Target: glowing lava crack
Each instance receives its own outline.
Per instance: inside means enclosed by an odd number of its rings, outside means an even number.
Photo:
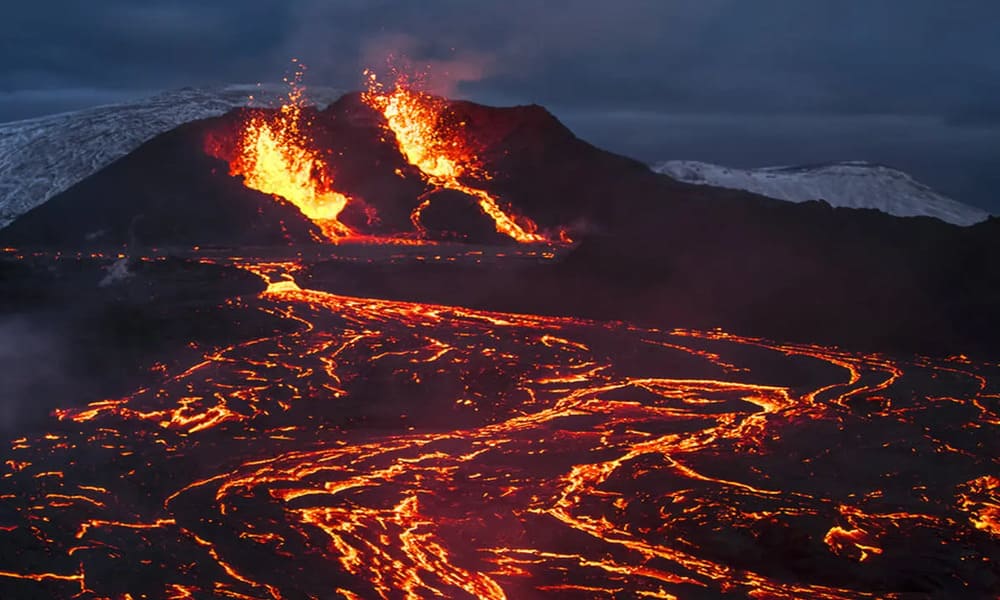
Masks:
[[[218,352],[127,397],[60,412],[48,435],[14,440],[0,485],[1,595],[5,597],[153,598],[434,598],[633,597],[889,598],[916,591],[984,593],[998,557],[996,427],[1000,420],[995,366],[919,358],[903,361],[809,345],[787,345],[715,332],[662,331],[571,319],[495,313],[444,306],[347,297],[301,288],[293,280],[296,264],[237,261],[270,283],[262,296],[245,300],[295,326]]]

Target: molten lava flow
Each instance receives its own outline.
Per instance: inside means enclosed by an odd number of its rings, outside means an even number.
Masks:
[[[969,521],[978,529],[1000,537],[1000,478],[993,476],[984,476],[960,486],[965,489],[959,494],[959,506],[970,515]]]
[[[409,163],[419,169],[429,183],[437,187],[461,192],[475,198],[483,211],[494,221],[497,231],[523,243],[546,241],[545,237],[538,233],[535,223],[524,217],[516,219],[501,208],[493,195],[486,191],[463,183],[462,177],[479,175],[480,169],[476,155],[468,146],[460,132],[444,124],[443,119],[447,105],[446,100],[415,89],[405,75],[398,76],[393,89],[387,92],[371,70],[365,72],[368,79],[368,91],[363,94],[363,100],[385,117],[388,129],[392,131],[402,154]],[[429,203],[425,200],[414,212],[411,219],[420,230],[420,213]]]
[[[230,163],[230,174],[242,176],[247,187],[283,198],[295,205],[308,218],[317,224],[329,242],[353,235],[353,231],[337,219],[349,201],[348,197],[332,189],[326,164],[311,145],[311,141],[302,129],[304,101],[303,92],[297,78],[291,82],[292,87],[286,103],[274,114],[255,113],[244,125],[240,133],[236,155]]]
[[[0,554],[0,597],[7,598],[478,598],[808,598],[845,600],[913,597],[995,597],[1000,551],[1000,483],[996,466],[997,428],[1000,422],[1000,365],[948,359],[899,359],[808,344],[789,344],[713,331],[663,330],[569,318],[490,312],[452,306],[343,296],[309,288],[305,261],[278,257],[202,257],[201,262],[239,267],[260,277],[267,290],[238,300],[281,323],[262,327],[260,335],[158,371],[133,394],[57,410],[49,432],[12,439],[0,472],[0,546],[16,550]]]

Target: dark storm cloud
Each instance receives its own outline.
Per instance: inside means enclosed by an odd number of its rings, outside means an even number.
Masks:
[[[1000,42],[995,35],[1000,6],[993,1],[965,2],[960,6],[923,0],[850,2],[773,0],[630,1],[626,2],[508,0],[496,3],[422,2],[394,8],[394,3],[320,3],[301,5],[289,45],[305,58],[337,61],[341,72],[358,67],[346,59],[395,36],[408,35],[417,41],[405,49],[415,54],[440,58],[456,47],[458,54],[489,56],[488,78],[468,90],[520,96],[562,105],[703,112],[946,113],[993,102],[1000,90]],[[330,22],[359,25],[343,39],[330,42]]]
[[[483,80],[465,88],[475,92],[510,95],[563,105],[701,112],[771,112],[950,113],[982,112],[1000,94],[1000,40],[995,36],[1000,7],[994,0],[968,0],[959,6],[928,0],[865,1],[725,0],[637,0],[618,2],[583,0],[476,2],[437,0],[418,2],[343,0],[176,1],[145,3],[117,0],[88,3],[51,1],[19,4],[8,11],[0,28],[0,90],[40,87],[135,87],[275,77],[294,54],[311,66],[315,76],[356,84],[359,69],[392,50],[405,51],[415,59],[476,62],[479,71],[459,78]]]
[[[239,2],[227,0],[205,3],[191,1],[147,4],[118,0],[84,3],[67,0],[21,3],[7,10],[0,28],[0,56],[3,63],[0,73],[0,89],[69,87],[146,88],[150,86],[224,78],[227,73],[254,74],[254,63],[271,54],[273,48],[281,43],[287,14],[281,2]]]
[[[974,158],[977,165],[1000,163],[1000,35],[1000,4],[994,0],[966,0],[958,4],[931,0],[548,0],[507,0],[502,2],[350,0],[235,0],[153,2],[48,0],[9,7],[0,26],[0,120],[45,112],[51,107],[84,105],[94,99],[182,85],[277,79],[287,70],[291,56],[301,58],[310,68],[309,82],[357,87],[361,70],[393,52],[431,66],[438,88],[491,103],[544,103],[602,145],[648,160],[691,157],[747,165],[795,161],[799,158],[882,160],[899,165],[933,165],[917,175],[944,183],[970,177],[955,171]],[[981,203],[993,191],[967,183],[944,191],[967,193]]]

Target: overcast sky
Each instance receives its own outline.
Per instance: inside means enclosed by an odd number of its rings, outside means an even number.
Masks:
[[[588,141],[648,162],[679,158],[705,160],[740,167],[860,159],[897,166],[956,198],[1000,213],[1000,90],[1000,0],[506,0],[494,2],[461,0],[196,0],[13,1],[0,20],[0,122],[122,100],[180,86],[279,80],[294,56],[310,66],[307,83],[357,88],[365,65],[379,66],[390,51],[430,65],[437,85],[453,94],[496,104],[541,102]]]

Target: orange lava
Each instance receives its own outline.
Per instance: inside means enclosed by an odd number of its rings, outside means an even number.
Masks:
[[[873,544],[868,533],[862,529],[845,529],[839,526],[835,526],[828,531],[823,541],[828,545],[831,551],[838,555],[853,558],[861,562],[866,561],[872,554],[881,554],[883,550]]]
[[[959,493],[959,506],[970,514],[970,522],[978,529],[1000,538],[1000,477],[994,476],[984,476],[967,483],[963,486],[964,490]]]
[[[237,154],[230,163],[230,173],[235,176],[242,176],[247,187],[282,198],[293,204],[320,228],[327,241],[334,242],[353,235],[353,231],[337,219],[350,200],[347,196],[334,190],[327,166],[304,130],[303,110],[305,106],[303,90],[297,78],[290,82],[291,88],[287,100],[275,114],[254,113],[244,124],[239,136]]]
[[[286,324],[170,371],[129,396],[56,411],[51,433],[13,439],[0,483],[0,542],[25,554],[8,553],[0,564],[0,590],[8,597],[160,598],[609,598],[904,598],[915,584],[981,592],[998,555],[999,485],[991,444],[998,419],[997,367],[920,358],[900,359],[809,344],[789,344],[713,331],[663,330],[571,318],[504,313],[442,305],[352,297],[312,289],[295,279],[305,266],[296,260],[229,258],[219,261],[257,274],[268,286],[258,297],[242,299]],[[979,440],[963,434],[965,426],[983,430]],[[969,473],[960,480],[940,473]]]
[[[369,89],[361,96],[366,103],[385,117],[388,129],[394,134],[400,151],[408,162],[419,170],[430,184],[438,188],[458,191],[475,198],[483,212],[493,220],[497,231],[521,243],[543,242],[547,239],[538,232],[536,224],[526,217],[516,217],[501,208],[496,197],[486,191],[463,182],[464,178],[481,176],[481,167],[475,153],[468,145],[461,131],[464,122],[449,128],[445,123],[447,100],[416,89],[409,77],[399,74],[391,90],[387,90],[378,80],[374,72],[365,70]],[[413,212],[411,219],[418,229],[422,228],[420,215],[430,202],[425,200]]]

